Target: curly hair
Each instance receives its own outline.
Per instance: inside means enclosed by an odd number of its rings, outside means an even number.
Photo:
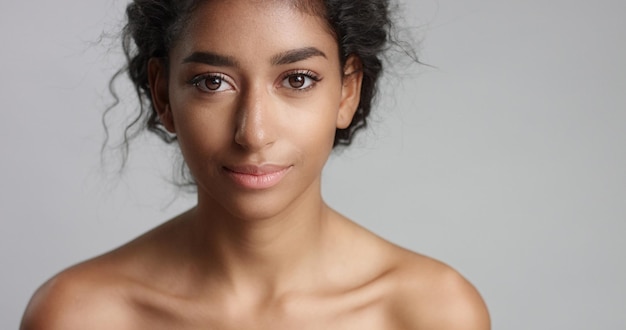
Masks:
[[[179,37],[193,11],[203,1],[185,0],[133,0],[126,8],[127,21],[122,31],[122,45],[127,64],[111,78],[110,88],[116,102],[105,112],[105,116],[119,101],[113,89],[114,80],[127,73],[134,86],[139,102],[138,112],[125,128],[123,144],[127,151],[129,141],[145,129],[157,134],[164,142],[171,143],[176,141],[176,137],[170,134],[161,123],[152,103],[147,68],[149,59],[167,57],[171,47]],[[383,66],[382,57],[393,39],[389,0],[291,0],[290,4],[301,11],[323,18],[338,44],[340,61],[342,68],[351,55],[360,58],[363,77],[359,103],[351,123],[347,128],[336,130],[333,147],[351,144],[354,134],[365,127],[377,92],[377,82],[382,72]]]

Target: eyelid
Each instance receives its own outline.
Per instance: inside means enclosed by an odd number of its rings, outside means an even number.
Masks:
[[[205,73],[197,75],[190,79],[188,82],[191,85],[205,93],[215,93],[224,92],[224,90],[205,90],[199,85],[202,81],[213,78],[218,78],[221,80],[221,84],[227,84],[231,87],[230,90],[236,90],[235,84],[232,78],[227,75],[223,73],[215,72],[211,72],[209,73]]]
[[[322,80],[322,77],[316,73],[310,70],[302,69],[296,69],[298,70],[293,70],[286,72],[281,76],[280,81],[280,86],[297,92],[303,92],[315,87],[316,84]],[[296,88],[285,86],[283,85],[287,79],[296,76],[300,76],[304,76],[308,79],[312,80],[309,86],[301,88]]]

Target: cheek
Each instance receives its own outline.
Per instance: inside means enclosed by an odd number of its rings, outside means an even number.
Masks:
[[[219,152],[223,147],[231,144],[233,132],[231,128],[233,119],[230,115],[231,111],[222,106],[208,105],[179,102],[172,102],[173,117],[179,144],[186,161],[192,166],[193,160],[209,156],[208,154]]]
[[[299,104],[292,104],[292,113],[284,125],[289,125],[292,138],[309,154],[317,157],[329,154],[333,144],[336,128],[336,122],[339,104],[338,100],[340,96],[336,93],[326,93],[322,96],[304,100],[300,100]]]

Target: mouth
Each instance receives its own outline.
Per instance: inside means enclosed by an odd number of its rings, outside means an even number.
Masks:
[[[293,166],[287,166],[267,164],[262,166],[252,165],[236,165],[223,167],[224,171],[231,180],[242,188],[254,190],[268,189],[278,184],[285,176],[291,168]]]

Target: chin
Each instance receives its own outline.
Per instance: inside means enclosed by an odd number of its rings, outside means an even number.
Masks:
[[[274,197],[266,198],[270,196],[241,196],[229,200],[224,204],[222,204],[224,210],[236,218],[247,221],[259,221],[267,219],[275,218],[286,212],[289,208],[290,203],[286,200]]]

